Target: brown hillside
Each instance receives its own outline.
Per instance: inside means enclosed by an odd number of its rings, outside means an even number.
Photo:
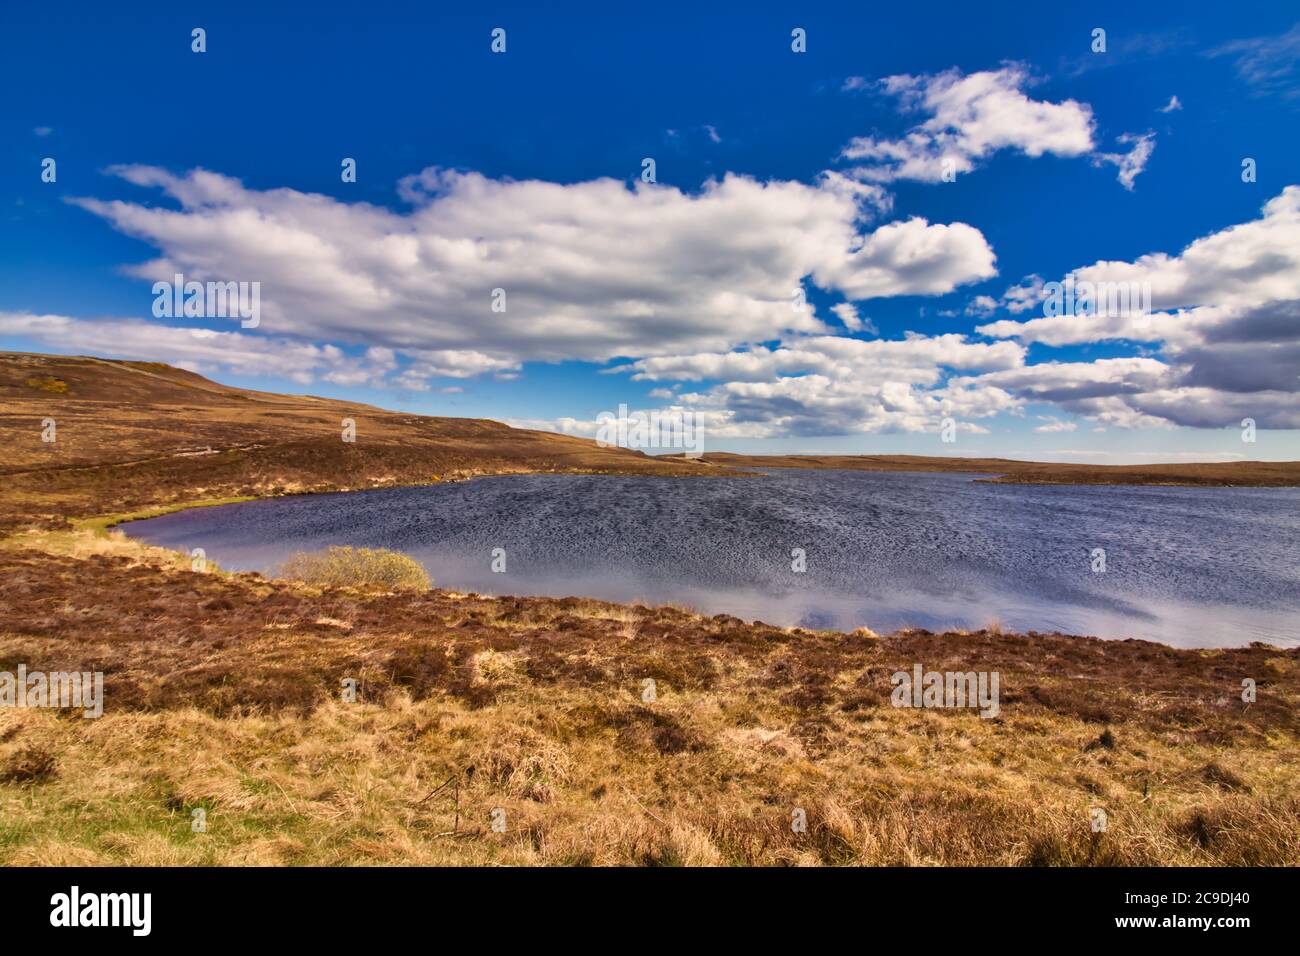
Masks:
[[[0,439],[6,451],[0,466],[6,489],[0,494],[0,512],[13,524],[21,514],[74,515],[110,512],[192,499],[422,483],[490,473],[539,472],[602,472],[632,474],[696,474],[715,470],[687,462],[658,459],[625,449],[600,447],[590,440],[514,428],[490,420],[422,416],[333,399],[265,393],[225,386],[167,364],[0,352]],[[342,419],[356,422],[356,442],[342,441]],[[56,442],[42,441],[42,421],[55,419]]]

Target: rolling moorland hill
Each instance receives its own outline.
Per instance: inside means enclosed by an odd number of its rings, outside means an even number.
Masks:
[[[677,460],[666,460],[573,437],[513,428],[491,420],[422,416],[318,397],[281,395],[229,387],[166,364],[0,352],[0,479],[0,528],[32,515],[51,517],[109,513],[191,500],[416,484],[490,474],[557,472],[683,475],[717,472],[715,468]],[[356,441],[343,442],[343,419],[355,421]],[[43,441],[43,421],[54,419],[56,441]]]

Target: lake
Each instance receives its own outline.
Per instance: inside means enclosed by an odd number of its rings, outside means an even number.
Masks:
[[[779,470],[737,478],[666,478],[548,475],[498,477],[424,487],[287,497],[179,512],[121,526],[132,537],[185,552],[197,547],[226,569],[269,572],[290,553],[340,544],[398,549],[423,562],[438,587],[489,594],[587,596],[622,602],[669,603],[781,625],[844,629],[865,626],[883,632],[902,627],[973,629],[996,623],[1007,629],[1143,638],[1186,647],[1236,646],[1259,640],[1292,647],[1300,643],[1300,489],[1012,485],[977,481],[968,474]],[[504,572],[493,571],[494,549],[504,549]],[[803,549],[805,571],[794,571],[793,549]]]

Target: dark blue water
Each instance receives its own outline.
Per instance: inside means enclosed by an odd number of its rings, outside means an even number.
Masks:
[[[584,595],[625,602],[670,603],[785,625],[832,628],[978,628],[996,622],[1005,628],[1145,638],[1182,646],[1233,646],[1260,639],[1284,645],[1300,644],[1300,489],[1203,489],[1150,487],[1005,485],[975,481],[971,475],[781,471],[745,478],[627,478],[600,476],[530,476],[491,478],[429,487],[281,498],[177,513],[124,526],[131,536],[183,551],[199,547],[225,568],[268,572],[292,552],[342,544],[400,549],[423,562],[439,587],[490,594]],[[806,572],[792,571],[793,548],[805,549]],[[505,573],[491,570],[496,548],[505,549]],[[1105,549],[1105,572],[1093,571],[1096,548]]]

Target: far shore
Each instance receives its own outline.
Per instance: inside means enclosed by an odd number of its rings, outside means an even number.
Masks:
[[[1300,487],[1300,461],[1266,461],[1159,463],[1135,465],[1103,465],[1023,461],[1009,459],[948,456],[875,455],[747,455],[713,451],[693,460],[722,469],[785,468],[816,470],[847,470],[877,472],[931,472],[984,473],[995,477],[976,479],[1002,483],[1152,485],[1215,487]],[[659,457],[672,461],[684,460],[686,456],[673,454]]]

